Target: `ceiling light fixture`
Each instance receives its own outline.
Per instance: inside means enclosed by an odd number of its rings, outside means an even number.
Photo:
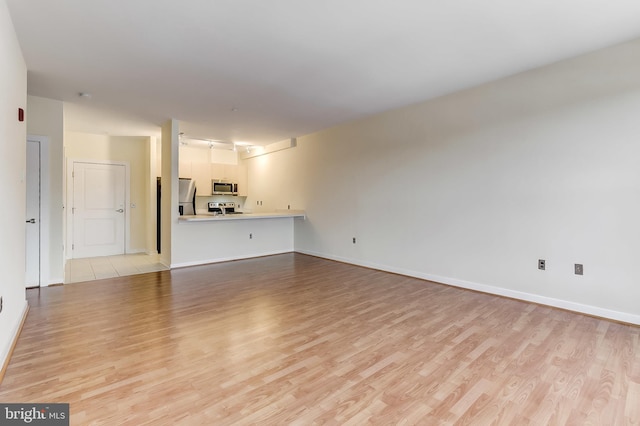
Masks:
[[[211,149],[230,150],[236,152],[247,150],[245,151],[249,154],[256,146],[251,144],[250,142],[221,140],[217,139],[210,139],[191,137],[181,132],[179,134],[180,145],[205,146]]]
[[[231,141],[220,140],[216,139],[208,139],[188,136],[181,132],[180,137],[181,144],[187,145],[187,141],[194,145],[204,145],[211,149],[235,150],[235,143]],[[184,137],[184,143],[182,142]]]

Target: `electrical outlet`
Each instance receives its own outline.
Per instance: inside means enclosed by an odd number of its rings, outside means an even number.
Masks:
[[[538,269],[541,270],[545,270],[546,266],[546,261],[543,259],[539,259],[538,262]]]
[[[576,275],[583,275],[583,264],[574,264],[574,271]]]
[[[2,312],[3,306],[3,298],[4,297],[0,296],[0,313]]]
[[[252,239],[252,233],[249,234],[249,239]]]
[[[356,237],[353,237],[352,240],[353,244],[356,244]]]
[[[288,206],[288,210],[290,210],[291,206],[289,204]]]

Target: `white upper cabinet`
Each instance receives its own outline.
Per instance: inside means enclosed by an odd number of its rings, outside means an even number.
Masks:
[[[238,165],[230,164],[214,163],[210,164],[211,176],[212,179],[218,179],[227,181],[232,182],[237,182],[238,178]]]
[[[216,163],[213,163],[209,164],[210,169],[210,173],[211,179],[224,179],[225,175],[225,166],[224,164]]]
[[[179,178],[191,178],[192,176],[192,170],[191,163],[190,161],[186,161],[180,160],[179,163]]]
[[[195,181],[196,185],[196,196],[210,196],[212,192],[210,171],[208,163],[200,163],[192,162],[192,177]]]

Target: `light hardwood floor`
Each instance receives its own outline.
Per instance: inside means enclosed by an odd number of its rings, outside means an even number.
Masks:
[[[297,254],[274,256],[27,291],[31,309],[0,389],[1,402],[70,402],[71,425],[102,424],[107,425],[178,424],[191,425],[374,424],[617,425],[640,424],[640,328],[542,306],[464,290]]]

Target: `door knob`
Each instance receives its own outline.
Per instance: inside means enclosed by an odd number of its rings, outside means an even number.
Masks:
[[[121,209],[117,209],[116,212],[123,213],[124,211],[122,208]]]
[[[31,223],[35,224],[36,222],[35,218],[30,218],[32,219],[26,220],[26,223]]]

